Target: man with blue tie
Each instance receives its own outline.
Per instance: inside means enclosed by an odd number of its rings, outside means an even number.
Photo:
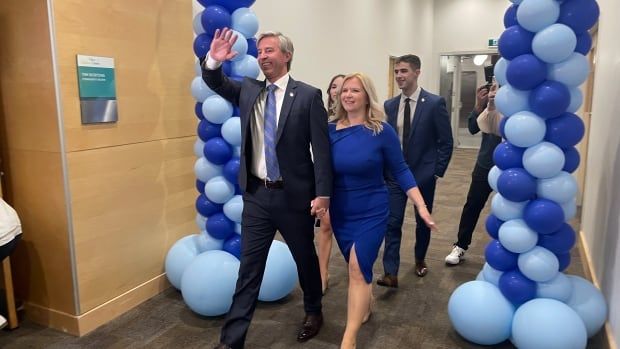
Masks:
[[[397,131],[401,141],[404,158],[412,171],[429,211],[431,213],[437,177],[442,177],[447,169],[453,148],[453,141],[449,115],[444,98],[430,93],[418,86],[421,64],[419,57],[415,55],[406,55],[396,58],[394,68],[395,80],[401,90],[401,94],[385,102],[384,107],[389,123]],[[390,198],[390,213],[385,239],[383,262],[384,266],[384,276],[377,280],[378,285],[388,287],[398,287],[398,272],[400,261],[400,247],[402,235],[402,227],[407,200],[407,196],[390,176],[386,176]],[[428,269],[425,258],[430,241],[430,230],[416,212],[415,274],[420,277],[426,276]]]
[[[216,30],[207,58],[202,60],[203,79],[212,90],[235,105],[239,105],[242,137],[240,160],[239,184],[243,192],[242,237],[239,275],[231,307],[221,332],[220,343],[216,348],[243,348],[247,332],[255,309],[269,249],[277,229],[286,241],[297,265],[300,284],[303,291],[305,317],[297,336],[298,342],[303,342],[317,335],[323,323],[321,299],[322,291],[318,260],[313,241],[314,215],[321,216],[327,211],[332,188],[332,173],[326,111],[323,104],[320,90],[290,77],[289,72],[294,50],[290,39],[278,32],[263,33],[258,38],[258,63],[267,81],[245,78],[241,83],[227,78],[222,72],[221,64],[238,54],[231,49],[237,38],[230,29]],[[314,163],[311,157],[310,146],[314,156]]]

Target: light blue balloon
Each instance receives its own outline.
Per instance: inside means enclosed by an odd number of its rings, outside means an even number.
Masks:
[[[546,282],[541,282],[537,284],[537,298],[546,298],[555,299],[560,301],[566,303],[571,296],[573,291],[573,287],[571,282],[569,278],[563,273],[559,272],[554,278]]]
[[[232,116],[233,111],[233,107],[231,103],[227,101],[219,95],[212,95],[205,100],[202,105],[202,110],[205,117],[209,122],[216,124],[221,124],[227,120]]]
[[[567,87],[577,87],[586,81],[589,71],[589,63],[584,55],[574,52],[567,59],[562,62],[548,65],[548,70],[547,79],[557,81],[567,85]]]
[[[503,272],[493,268],[487,263],[485,263],[481,272],[483,276],[483,280],[488,282],[496,286],[498,286],[500,278],[503,273]]]
[[[220,250],[212,250],[199,254],[186,269],[181,281],[181,288],[183,299],[192,311],[204,316],[218,316],[227,313],[231,306],[240,264],[238,259],[231,254]]]
[[[233,75],[255,79],[259,76],[260,72],[259,66],[257,60],[252,56],[247,54],[239,60],[232,62],[232,73]]]
[[[220,204],[224,204],[234,196],[235,190],[234,186],[229,182],[222,176],[216,176],[206,182],[205,187],[205,196],[212,202]]]
[[[484,276],[482,270],[477,274],[477,275],[475,279],[477,281],[487,281],[484,278]]]
[[[571,200],[576,196],[578,189],[577,183],[574,177],[568,172],[561,171],[559,174],[553,177],[544,179],[539,179],[537,182],[537,196],[540,198],[545,198],[561,204]]]
[[[582,349],[586,348],[587,342],[587,334],[586,329],[579,315],[567,305],[554,299],[539,298],[530,301],[524,304],[516,310],[512,324],[512,335],[511,340],[514,345],[520,349]]]
[[[232,47],[232,51],[237,52],[237,54],[233,59],[232,57],[232,61],[236,61],[242,59],[247,53],[248,47],[247,38],[241,33],[233,29],[233,33],[237,35],[237,39],[235,43]]]
[[[565,221],[568,222],[576,216],[577,209],[576,206],[576,198],[573,199],[561,204],[560,205],[564,213]]]
[[[206,85],[201,76],[197,76],[192,80],[191,87],[191,91],[192,95],[197,102],[203,102],[209,97],[216,94]]]
[[[271,302],[281,299],[288,295],[295,287],[298,281],[297,267],[292,255],[287,245],[280,241],[274,240],[271,244],[261,285],[258,298],[261,301]]]
[[[214,177],[221,176],[223,172],[223,166],[216,165],[210,162],[203,156],[196,161],[194,167],[194,172],[196,177],[201,181],[205,183]]]
[[[194,234],[183,237],[175,242],[167,253],[165,261],[165,267],[166,275],[171,284],[177,289],[181,289],[181,279],[188,265],[196,258],[199,253],[198,247],[196,241],[197,234]]]
[[[492,200],[491,207],[492,213],[499,219],[503,221],[508,221],[514,219],[518,219],[522,217],[524,207],[525,207],[528,201],[520,202],[515,202],[508,200],[501,196],[502,195],[498,193],[494,195]]]
[[[459,286],[452,294],[449,300],[448,307],[448,313],[451,321],[456,331],[467,340],[482,345],[494,345],[502,342],[509,338],[511,331],[512,318],[514,313],[514,308],[510,302],[504,297],[498,288],[490,283],[481,281],[470,281]]]
[[[493,166],[489,172],[488,175],[488,181],[489,185],[495,192],[499,192],[497,186],[498,179],[500,175],[501,175],[503,171],[496,166]]]
[[[544,120],[533,113],[528,111],[521,111],[509,117],[505,124],[504,132],[507,140],[514,145],[520,147],[527,148],[539,143],[544,139],[546,131],[546,125]]]
[[[522,27],[531,32],[537,32],[550,25],[555,23],[558,19],[560,14],[560,6],[558,2],[554,0],[523,0],[520,4],[517,10],[517,21]]]
[[[507,117],[521,111],[527,111],[529,108],[529,98],[530,92],[513,88],[510,84],[504,84],[497,92],[495,98],[495,104],[500,113]]]
[[[241,132],[240,117],[231,117],[222,124],[221,131],[222,137],[231,145],[236,147],[241,145]]]
[[[512,2],[514,4],[518,5],[524,0],[510,0],[510,2]]]
[[[203,216],[199,213],[196,214],[195,222],[199,229],[199,230],[203,230],[206,229],[206,224],[207,218]]]
[[[199,77],[203,76],[202,75],[202,68],[199,60],[196,60],[195,63],[194,67],[196,76]]]
[[[194,148],[193,146],[195,156],[199,158],[204,156],[204,147],[205,143],[199,138],[197,138],[194,144]]]
[[[538,233],[528,227],[524,220],[520,219],[515,219],[505,222],[499,229],[499,234],[498,234],[500,243],[508,250],[515,253],[523,253],[528,251],[535,247],[538,241]]]
[[[507,84],[506,71],[508,67],[509,61],[502,57],[496,63],[494,69],[494,75],[496,80],[500,86],[503,86]]]
[[[193,29],[195,34],[198,35],[199,35],[206,32],[205,31],[202,25],[201,18],[202,12],[201,10],[193,19]]]
[[[556,256],[550,251],[543,247],[537,246],[527,252],[520,254],[518,258],[518,266],[521,273],[531,280],[538,282],[547,282],[554,278],[559,273],[559,262]]]
[[[578,87],[573,87],[569,89],[569,91],[571,96],[570,101],[569,107],[567,109],[568,112],[575,113],[578,111],[582,104],[583,100],[583,94],[580,88]]]
[[[575,49],[577,41],[574,31],[569,27],[563,24],[556,23],[549,26],[536,33],[532,42],[532,49],[534,54],[543,61],[549,63],[558,63],[563,61],[571,55]]]
[[[607,319],[608,309],[606,301],[601,291],[590,282],[578,276],[570,275],[567,277],[570,279],[573,289],[571,296],[567,301],[567,305],[571,307],[580,317],[585,325],[588,337],[591,337],[600,331]]]
[[[197,234],[196,238],[196,243],[199,253],[201,253],[212,250],[222,250],[223,245],[225,240],[216,239],[210,235],[208,233],[206,230],[202,230],[200,234]]]
[[[236,195],[226,202],[223,207],[223,211],[226,216],[227,217],[234,222],[239,223],[241,222],[243,207],[243,201],[241,195]]]
[[[241,148],[240,146],[236,146],[235,148],[234,146],[233,152],[233,156],[239,158],[240,158],[241,154]]]
[[[240,234],[238,235],[242,235],[242,225],[240,223],[236,223],[235,226],[235,233]]]
[[[565,162],[564,154],[560,148],[553,144],[548,142],[542,142],[529,148],[524,152],[523,159],[523,166],[530,174],[538,178],[550,178],[556,176],[561,172]]]
[[[231,16],[232,28],[242,34],[247,38],[253,37],[257,33],[259,26],[258,20],[256,14],[250,9],[246,7],[241,7],[233,12]]]

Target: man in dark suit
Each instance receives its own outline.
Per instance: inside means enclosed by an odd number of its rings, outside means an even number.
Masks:
[[[418,86],[421,63],[419,57],[414,55],[405,55],[396,59],[394,68],[395,80],[402,92],[399,96],[386,101],[384,107],[389,123],[397,131],[400,138],[405,159],[413,173],[428,209],[431,213],[437,177],[444,177],[453,149],[453,142],[449,116],[446,107],[445,100],[441,97],[428,92]],[[390,195],[390,213],[386,234],[383,261],[385,275],[376,282],[379,286],[398,287],[397,277],[400,260],[400,248],[404,215],[407,197],[394,180],[387,175],[386,179]],[[429,271],[424,259],[430,242],[430,230],[416,212],[415,273],[422,278]]]
[[[239,184],[243,192],[242,237],[239,275],[232,305],[222,329],[219,348],[242,348],[254,312],[270,246],[278,229],[288,245],[296,262],[301,287],[304,294],[305,318],[297,337],[301,343],[317,335],[323,321],[321,306],[321,280],[318,261],[313,241],[313,215],[322,216],[328,208],[332,187],[332,172],[326,113],[319,89],[292,79],[288,74],[293,56],[293,45],[289,38],[277,32],[262,33],[258,39],[258,63],[267,80],[262,81],[246,78],[241,82],[228,79],[222,72],[221,63],[237,55],[231,48],[237,38],[229,28],[215,33],[208,56],[203,61],[203,79],[211,89],[232,103],[239,106],[242,132]],[[310,145],[314,156],[314,163],[311,157]]]

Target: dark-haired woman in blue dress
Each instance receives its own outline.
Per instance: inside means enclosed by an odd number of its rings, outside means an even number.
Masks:
[[[334,174],[334,188],[330,206],[331,222],[338,245],[349,265],[349,278],[347,323],[340,348],[355,348],[357,334],[363,322],[367,320],[370,314],[372,275],[372,268],[384,237],[389,212],[388,193],[383,177],[384,167],[391,172],[414,205],[425,222],[434,231],[436,226],[416,185],[415,180],[404,160],[397,135],[393,128],[383,121],[385,117],[383,110],[377,100],[375,89],[369,78],[359,72],[345,77],[335,114],[329,126]]]

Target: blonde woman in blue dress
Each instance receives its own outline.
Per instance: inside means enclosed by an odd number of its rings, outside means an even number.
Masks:
[[[436,226],[416,185],[414,177],[404,160],[397,135],[393,128],[385,122],[385,114],[377,99],[375,89],[370,79],[362,73],[355,73],[345,77],[339,97],[335,115],[331,119],[329,128],[334,176],[334,185],[330,208],[332,228],[339,247],[348,265],[349,276],[347,322],[340,348],[355,348],[357,335],[362,324],[369,319],[371,313],[372,285],[372,269],[385,234],[389,212],[388,193],[383,176],[384,169],[389,170],[408,196],[429,228],[436,231]]]

